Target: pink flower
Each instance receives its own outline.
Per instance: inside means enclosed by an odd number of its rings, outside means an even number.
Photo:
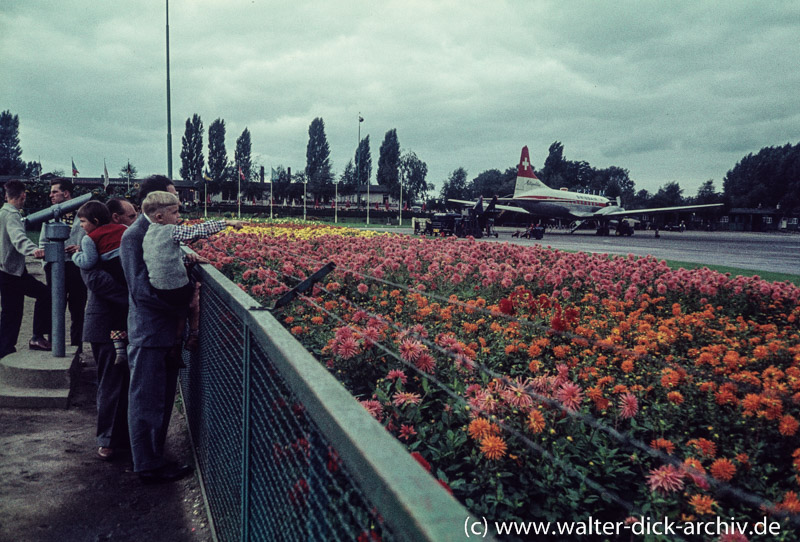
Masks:
[[[434,359],[431,355],[424,351],[414,362],[415,366],[421,371],[431,374],[434,372],[436,364]]]
[[[637,414],[638,410],[638,400],[634,395],[630,393],[625,393],[620,399],[619,407],[620,409],[619,416],[624,419],[632,418]]]
[[[657,469],[650,470],[650,475],[647,479],[647,483],[651,491],[657,491],[665,495],[669,493],[681,490],[684,486],[683,477],[684,474],[682,470],[676,467],[671,464],[667,464]]]
[[[417,434],[413,426],[414,425],[410,425],[402,424],[401,427],[399,437],[400,438],[407,440],[412,436]]]
[[[367,294],[368,290],[369,292],[369,288],[366,284],[362,283],[359,283],[357,287],[357,291],[362,295]]]
[[[571,382],[564,382],[555,394],[555,398],[563,404],[565,408],[571,411],[577,411],[583,398],[581,387]]]
[[[401,358],[406,361],[416,361],[424,351],[424,346],[418,341],[411,339],[404,339],[399,348]]]
[[[383,408],[380,402],[376,400],[362,400],[364,401],[359,401],[362,406],[367,409],[370,414],[379,421],[381,421],[383,414]]]
[[[394,406],[401,406],[405,404],[417,404],[421,401],[421,397],[418,393],[404,392],[396,392],[392,398],[392,402]]]
[[[386,379],[392,380],[399,379],[405,385],[407,381],[407,378],[405,374],[402,370],[395,369],[388,372]]]
[[[351,335],[343,338],[337,342],[333,349],[335,354],[339,355],[343,359],[349,359],[355,356],[358,352],[358,345],[356,341]]]

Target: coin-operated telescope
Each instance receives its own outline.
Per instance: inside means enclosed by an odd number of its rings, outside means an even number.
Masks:
[[[26,226],[33,226],[50,220],[54,221],[45,225],[45,235],[49,241],[44,245],[45,253],[45,261],[53,264],[51,272],[52,326],[51,337],[52,351],[53,357],[65,357],[65,312],[66,300],[65,277],[65,242],[69,237],[71,228],[59,220],[61,216],[76,210],[85,203],[91,200],[93,194],[89,193],[52,206],[34,213],[25,218]]]

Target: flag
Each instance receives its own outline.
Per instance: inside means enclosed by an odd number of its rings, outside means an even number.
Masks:
[[[242,171],[241,167],[240,165],[238,169],[239,175],[242,181],[245,181],[245,177]]]
[[[363,117],[359,115],[359,123],[363,122],[364,120],[364,118]]]
[[[205,182],[211,182],[212,180],[209,175],[208,172],[204,172],[203,174],[203,178]]]
[[[108,189],[109,183],[109,176],[106,164],[104,159],[104,188]]]
[[[270,180],[271,182],[277,179],[278,177],[278,172],[273,168],[271,168],[271,176]]]
[[[76,167],[74,163],[74,159],[72,159],[72,176],[75,177],[79,174],[79,172]]]

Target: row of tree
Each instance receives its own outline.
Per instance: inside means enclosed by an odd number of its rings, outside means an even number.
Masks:
[[[800,210],[800,144],[763,148],[756,154],[747,154],[724,176],[722,193],[716,191],[713,179],[703,183],[695,196],[685,197],[678,182],[668,182],[652,194],[645,190],[636,191],[627,169],[615,166],[599,169],[584,161],[574,161],[565,159],[563,143],[556,141],[550,147],[542,168],[535,172],[550,187],[603,194],[611,198],[621,197],[625,206],[635,208],[724,202],[730,207],[778,207],[786,211]],[[233,160],[229,160],[225,145],[226,129],[224,119],[216,119],[208,129],[208,162],[204,155],[204,129],[201,117],[196,114],[187,119],[182,143],[180,177],[205,186],[210,194],[221,194],[226,199],[235,199],[239,187],[246,198],[261,198],[268,189],[262,181],[263,167],[253,161],[251,136],[247,127],[237,139]],[[474,199],[479,196],[508,195],[513,193],[517,166],[485,170],[469,181],[467,171],[461,167],[455,169],[443,183],[438,197],[428,197],[434,186],[427,182],[427,165],[412,151],[401,152],[396,129],[387,130],[380,148],[376,180],[392,197],[399,198],[402,180],[403,200],[412,203],[427,203],[430,208],[443,207],[447,199]],[[273,181],[273,197],[279,200],[302,198],[304,189],[316,200],[330,201],[336,189],[323,118],[314,118],[309,127],[305,169],[292,173],[280,165],[270,177]],[[38,176],[42,173],[40,163],[23,161],[19,135],[19,118],[7,110],[0,113],[0,175]],[[349,160],[338,178],[338,192],[344,196],[365,189],[372,176],[372,162],[369,134],[360,140],[353,159]],[[119,173],[121,178],[135,179],[138,171],[129,161]],[[60,176],[64,171],[53,171]]]
[[[271,172],[269,179],[263,179],[264,169],[253,161],[250,131],[246,127],[237,140],[234,160],[229,160],[225,146],[225,121],[217,118],[210,126],[208,133],[208,168],[203,153],[204,126],[199,115],[195,114],[187,120],[182,141],[180,176],[186,181],[206,182],[209,194],[221,194],[224,199],[235,199],[238,189],[247,198],[262,198],[267,188],[263,181],[273,181],[273,197],[283,200],[301,198],[304,190],[315,199],[326,202],[332,199],[337,190],[323,118],[314,118],[309,127],[305,169],[292,174],[280,165]],[[405,199],[412,202],[423,198],[429,187],[426,181],[427,165],[411,151],[402,153],[395,128],[386,132],[380,151],[376,179],[393,197],[400,197],[401,181]],[[369,135],[360,140],[354,159],[348,162],[338,180],[338,190],[342,195],[355,194],[360,189],[365,190],[372,175],[372,161]]]

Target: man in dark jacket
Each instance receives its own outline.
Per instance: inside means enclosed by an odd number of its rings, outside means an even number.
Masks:
[[[168,354],[175,341],[179,307],[173,306],[160,299],[151,287],[143,257],[142,242],[151,222],[142,214],[128,229],[122,237],[120,252],[122,266],[128,286],[129,298],[128,328],[130,380],[129,405],[129,430],[134,468],[144,483],[158,483],[179,480],[192,472],[192,468],[188,465],[165,461],[164,452],[165,441],[176,392],[178,368],[167,361]],[[140,202],[151,192],[158,190],[176,193],[174,185],[168,178],[161,176],[151,176],[143,181],[139,196]]]

